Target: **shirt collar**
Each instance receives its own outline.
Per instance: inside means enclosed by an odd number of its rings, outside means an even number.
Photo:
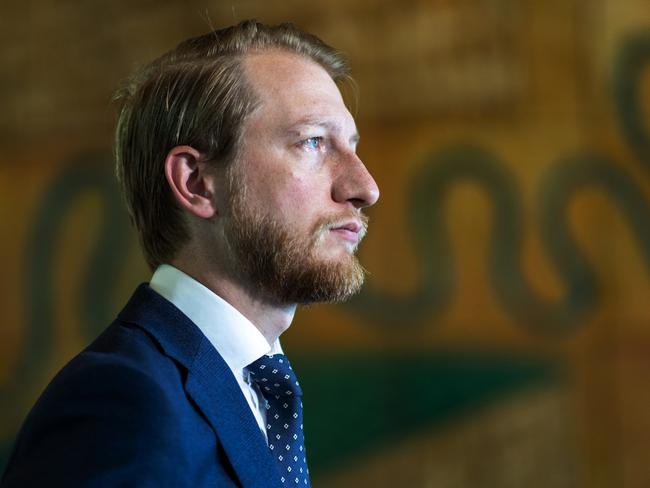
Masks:
[[[252,323],[230,304],[200,283],[171,265],[163,264],[158,267],[151,278],[150,287],[173,304],[191,320],[201,331],[215,348],[235,375],[240,375],[245,367],[265,354],[273,354],[283,352],[278,339],[271,346],[260,331]]]

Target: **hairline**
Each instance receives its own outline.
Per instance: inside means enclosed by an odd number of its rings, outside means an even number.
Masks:
[[[270,46],[256,46],[245,52],[224,56],[230,57],[234,62],[244,88],[250,96],[250,108],[243,118],[237,132],[235,146],[233,152],[229,156],[228,160],[223,162],[227,169],[238,161],[242,150],[246,133],[247,122],[263,105],[262,93],[256,86],[251,77],[247,61],[254,56],[262,56],[275,53],[282,54],[295,58],[299,58],[320,67],[332,80],[340,91],[338,84],[348,79],[349,75],[345,73],[335,77],[325,65],[307,54],[297,51],[285,46],[272,45]],[[358,128],[356,133],[353,137],[356,142],[360,139]]]

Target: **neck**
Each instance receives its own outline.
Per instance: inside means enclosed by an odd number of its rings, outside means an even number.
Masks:
[[[251,287],[232,278],[227,274],[214,269],[210,266],[205,266],[193,259],[184,259],[180,257],[169,263],[205,286],[235,308],[250,321],[262,334],[269,344],[273,344],[285,330],[289,328],[296,310],[296,304],[278,304],[259,296]]]

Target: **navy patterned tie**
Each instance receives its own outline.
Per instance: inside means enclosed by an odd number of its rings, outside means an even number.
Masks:
[[[269,447],[280,468],[281,480],[284,486],[292,487],[310,487],[309,474],[307,466],[303,429],[302,403],[301,401],[302,391],[288,360],[284,354],[277,354],[270,356],[266,355],[252,363],[248,368],[251,378],[259,387],[266,401],[267,433]]]

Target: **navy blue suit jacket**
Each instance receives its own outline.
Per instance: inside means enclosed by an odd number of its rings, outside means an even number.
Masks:
[[[196,326],[172,304],[143,284],[137,290],[117,319],[87,348],[62,369],[46,389],[28,416],[19,434],[1,484],[2,488],[39,486],[56,487],[228,487],[265,488],[280,487],[279,471],[247,403],[226,363]]]

